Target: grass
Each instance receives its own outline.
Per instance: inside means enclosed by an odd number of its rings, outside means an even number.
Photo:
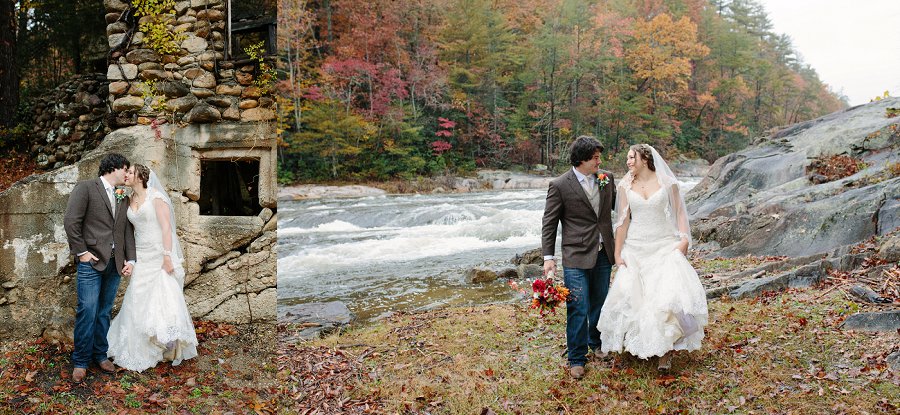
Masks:
[[[566,374],[564,312],[542,321],[534,312],[516,304],[439,310],[418,314],[402,314],[369,326],[356,328],[322,339],[292,346],[279,351],[286,370],[279,374],[286,390],[295,392],[278,402],[285,413],[302,413],[309,408],[317,408],[324,413],[482,414],[705,413],[896,413],[900,407],[900,376],[888,370],[884,357],[897,345],[897,333],[872,334],[842,331],[839,327],[849,311],[846,300],[838,290],[821,297],[823,290],[814,288],[747,300],[724,300],[710,302],[710,323],[702,351],[676,354],[671,374],[658,374],[654,362],[616,354],[589,363],[585,378],[576,382]],[[329,358],[340,360],[346,383],[327,385],[332,394],[317,394],[310,379],[322,374],[316,368],[332,367],[323,362]],[[305,366],[289,363],[303,354],[321,356]]]

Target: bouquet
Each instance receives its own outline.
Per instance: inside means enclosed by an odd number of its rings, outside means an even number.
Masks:
[[[545,279],[536,279],[532,284],[532,294],[531,309],[538,309],[541,317],[549,313],[555,313],[557,306],[569,299],[570,291],[564,285],[555,283],[550,277]],[[524,294],[524,290],[520,290],[515,282],[510,281],[510,285]]]

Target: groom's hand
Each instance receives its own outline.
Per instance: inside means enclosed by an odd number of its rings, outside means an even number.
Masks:
[[[132,264],[130,263],[126,263],[123,267],[122,272],[124,276],[130,276],[132,272],[133,268]]]
[[[79,259],[80,262],[88,262],[92,260],[96,261],[100,260],[98,258],[91,253],[90,252],[86,252],[86,253],[80,256]]]
[[[544,276],[547,277],[555,277],[556,273],[556,265],[554,260],[550,259],[544,261]]]

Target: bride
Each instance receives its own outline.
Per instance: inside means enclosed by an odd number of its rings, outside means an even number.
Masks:
[[[671,369],[672,350],[694,351],[700,348],[708,318],[706,294],[697,274],[685,257],[691,244],[690,230],[686,208],[678,187],[678,181],[657,151],[649,145],[641,144],[630,147],[627,158],[628,172],[618,184],[617,193],[616,220],[613,226],[615,234],[615,254],[617,271],[599,319],[598,328],[601,334],[602,351],[628,352],[643,359],[659,355],[658,370]]]
[[[107,338],[109,345],[108,355],[116,365],[139,372],[154,366],[162,360],[171,361],[173,366],[180,364],[182,360],[197,356],[197,339],[182,291],[184,280],[183,256],[177,237],[172,203],[155,173],[145,166],[136,163],[126,172],[125,183],[133,189],[127,216],[134,228],[137,260],[120,311],[111,323]]]

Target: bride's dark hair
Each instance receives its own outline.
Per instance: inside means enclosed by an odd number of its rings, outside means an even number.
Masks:
[[[645,144],[638,144],[630,146],[630,150],[633,151],[646,162],[647,166],[650,170],[655,172],[656,170],[653,157],[651,150],[649,146]]]
[[[135,177],[139,178],[142,183],[143,188],[147,188],[148,183],[150,176],[150,169],[144,165],[135,163],[133,166],[134,170]]]

